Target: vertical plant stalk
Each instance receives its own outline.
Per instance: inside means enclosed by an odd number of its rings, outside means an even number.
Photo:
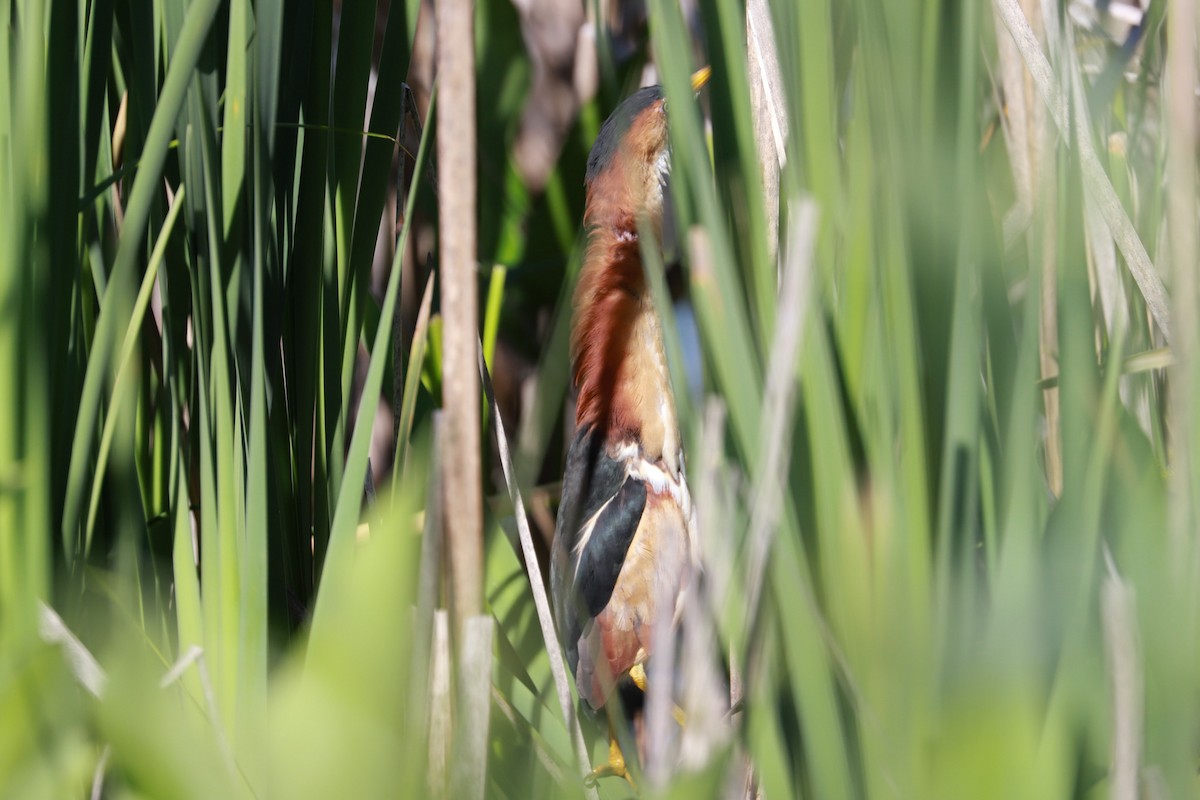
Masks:
[[[1058,373],[1057,355],[1058,349],[1056,242],[1057,220],[1057,202],[1051,192],[1057,192],[1057,187],[1052,177],[1055,172],[1052,149],[1046,148],[1044,189],[1041,199],[1042,208],[1041,289],[1039,340],[1039,360],[1040,374],[1043,380]],[[1044,442],[1046,476],[1050,490],[1056,498],[1061,496],[1063,489],[1063,458],[1062,449],[1059,387],[1055,385],[1044,390],[1044,406],[1046,425]]]
[[[1139,796],[1140,752],[1143,722],[1142,670],[1139,656],[1140,650],[1133,590],[1124,582],[1117,571],[1110,552],[1105,544],[1106,573],[1101,586],[1101,618],[1110,683],[1113,730],[1112,734],[1109,796],[1115,800],[1136,800]]]
[[[473,5],[470,0],[440,0],[436,6],[438,77],[442,97],[437,110],[437,152],[441,176],[439,222],[442,282],[442,311],[444,324],[443,399],[447,423],[443,478],[447,550],[452,608],[458,631],[465,619],[482,611],[481,463],[480,392],[474,357],[478,346],[476,262],[475,103]]]
[[[434,411],[430,420],[431,442],[425,515],[413,613],[411,669],[408,693],[407,724],[410,730],[422,732],[417,740],[424,745],[415,749],[415,754],[424,760],[424,777],[428,791],[434,784],[436,758],[444,758],[446,745],[444,731],[441,739],[437,739],[433,713],[441,713],[434,705],[433,681],[439,679],[434,670],[437,663],[440,632],[436,621],[438,613],[445,619],[446,611],[437,609],[439,587],[438,579],[442,570],[442,539],[443,535],[441,465],[444,422],[441,411]],[[406,763],[412,771],[418,771],[422,762],[410,758]],[[439,793],[445,788],[444,762],[440,774]],[[401,469],[400,462],[396,462],[394,470]],[[398,494],[394,483],[392,497]]]
[[[672,631],[670,635],[660,635],[655,638],[653,656],[646,664],[647,685],[644,714],[644,743],[645,760],[642,765],[649,787],[656,792],[662,792],[670,786],[678,756],[678,741],[671,712],[675,704],[677,685],[694,666],[677,657],[679,639],[672,624],[675,608],[675,597],[684,575],[682,571],[664,565],[687,563],[678,539],[668,535],[661,539],[655,552],[659,560],[648,588],[657,599],[653,623],[655,631]],[[696,596],[696,575],[686,579],[690,586],[684,591]],[[685,608],[680,616],[687,617]]]
[[[748,613],[756,613],[772,539],[781,515],[786,478],[790,467],[792,434],[797,384],[796,370],[805,323],[812,269],[812,261],[818,229],[816,204],[807,200],[790,202],[792,221],[789,228],[787,250],[763,402],[761,436],[759,450],[763,462],[759,473],[761,477],[751,515],[748,538],[749,556],[747,569]],[[746,620],[746,631],[752,628],[753,620]]]
[[[450,749],[451,721],[451,678],[449,616],[444,610],[436,610],[434,614],[429,690],[430,702],[430,714],[428,722],[428,740],[429,746],[427,772],[427,787],[432,798],[446,797],[446,780]]]
[[[482,800],[485,794],[488,732],[491,701],[492,645],[494,638],[494,620],[489,615],[477,615],[464,620],[458,662],[459,683],[453,766],[451,772],[450,797]]]
[[[1180,330],[1172,346],[1176,356],[1170,387],[1170,423],[1173,433],[1170,451],[1172,474],[1170,520],[1174,563],[1187,564],[1188,541],[1196,521],[1194,487],[1196,483],[1196,372],[1194,363],[1200,331],[1196,318],[1198,304],[1196,215],[1195,102],[1196,15],[1193,0],[1174,0],[1169,9],[1166,80],[1167,142],[1167,196],[1168,234],[1172,269],[1174,314]]]
[[[749,74],[750,100],[753,112],[753,125],[764,189],[769,253],[773,261],[778,255],[780,174],[787,161],[785,146],[789,129],[774,28],[767,0],[749,0],[746,8],[747,50]]]
[[[1004,221],[1004,240],[1006,249],[1014,243],[1018,235],[1027,227],[1032,213],[1035,181],[1031,153],[1031,144],[1038,134],[1029,107],[1026,91],[1026,72],[1018,50],[1011,37],[999,36],[997,42],[1000,81],[1003,91],[1003,102],[997,97],[997,105],[1017,197],[1016,205],[1007,214]],[[993,8],[997,30],[1001,25],[998,12]]]

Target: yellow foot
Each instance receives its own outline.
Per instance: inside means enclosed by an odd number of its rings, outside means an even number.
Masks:
[[[633,666],[628,672],[629,676],[636,686],[644,693],[646,691],[647,679],[644,664],[638,663]]]
[[[637,663],[629,670],[628,675],[635,685],[644,693],[646,692],[647,679],[644,664]],[[672,709],[673,716],[677,723],[682,727],[686,727],[686,716],[683,710],[677,705],[673,705]]]
[[[618,741],[610,731],[610,745],[608,762],[598,766],[591,771],[587,777],[586,781],[589,786],[594,786],[600,777],[614,776],[623,778],[629,783],[630,787],[636,790],[636,786],[626,767],[626,763]]]

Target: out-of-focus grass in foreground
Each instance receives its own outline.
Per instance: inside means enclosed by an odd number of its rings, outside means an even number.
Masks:
[[[716,625],[703,659],[741,675],[741,713],[696,733],[701,762],[639,783],[649,795],[735,794],[746,762],[767,797],[1049,798],[1193,795],[1200,744],[1200,652],[1196,354],[1195,20],[1182,3],[1152,2],[1133,60],[1055,3],[789,0],[770,2],[784,97],[772,127],[785,137],[778,208],[765,191],[754,130],[743,3],[702,0],[690,21],[672,0],[648,0],[649,44],[671,108],[677,248],[698,328],[703,392],[681,402],[710,590],[698,614]],[[22,0],[0,3],[0,791],[5,796],[230,797],[420,796],[439,787],[456,711],[433,611],[440,602],[436,503],[454,488],[433,485],[440,383],[436,247],[414,229],[436,209],[430,126],[407,140],[395,207],[388,203],[395,138],[411,118],[401,83],[414,56],[419,4],[299,0]],[[502,339],[538,364],[514,444],[524,496],[546,495],[538,474],[557,471],[567,373],[565,332],[583,159],[598,122],[638,75],[644,55],[619,54],[600,36],[602,92],[584,105],[542,194],[524,188],[509,152],[536,66],[521,45],[518,11],[504,0],[478,0],[481,277],[488,364]],[[494,796],[573,796],[584,793],[507,508],[496,501],[487,521],[485,595],[496,624],[486,786]],[[397,417],[393,478],[365,494],[380,397]],[[383,219],[392,266],[373,290],[371,264]],[[686,82],[699,51],[715,71],[699,103]],[[677,386],[687,386],[677,330],[667,330]],[[1030,18],[1038,34],[1018,50],[1008,28]],[[1166,283],[1171,307],[1154,308],[1153,281]],[[628,794],[623,781],[604,781],[601,796]],[[584,725],[600,756],[599,726]]]

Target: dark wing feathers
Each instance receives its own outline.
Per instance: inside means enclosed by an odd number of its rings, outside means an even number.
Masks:
[[[628,477],[610,503],[605,506],[597,519],[592,534],[580,556],[576,572],[576,587],[590,617],[596,617],[609,602],[628,549],[640,522],[647,500],[646,485],[641,481]]]
[[[563,537],[562,542],[568,552],[573,551],[584,523],[606,502],[615,495],[625,477],[624,467],[605,453],[603,438],[591,425],[578,432],[569,448],[556,527],[556,537]]]
[[[578,664],[578,643],[586,622],[600,613],[610,598],[627,550],[636,531],[646,503],[646,486],[640,481],[628,478],[624,466],[605,453],[603,434],[590,425],[578,430],[568,452],[556,527],[551,568],[551,581],[559,633],[567,650],[568,661],[573,674]],[[603,508],[589,540],[575,565],[573,556],[586,522]]]

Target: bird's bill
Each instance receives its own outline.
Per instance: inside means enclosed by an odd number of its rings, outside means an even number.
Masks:
[[[691,84],[693,91],[699,91],[707,83],[711,76],[712,72],[711,67],[705,66],[692,74],[691,79]]]

